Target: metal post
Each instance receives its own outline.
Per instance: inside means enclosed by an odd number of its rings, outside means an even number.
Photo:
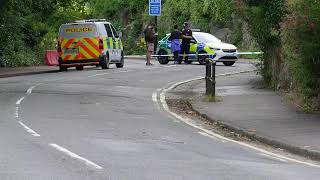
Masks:
[[[206,77],[205,75],[206,83],[206,95],[210,95],[211,91],[211,82],[210,84],[211,74],[212,74],[211,71],[211,64],[209,60],[206,60]]]
[[[158,43],[158,27],[157,29],[158,25],[157,20],[157,16],[155,16],[155,30],[156,36],[155,34],[154,48],[154,54],[156,54]]]
[[[209,96],[214,97],[215,95],[215,83],[216,85],[215,76],[215,68],[216,62],[208,59],[207,61],[206,59],[206,78],[205,76],[206,82],[206,95]]]
[[[211,96],[215,97],[216,93],[216,81],[215,76],[216,72],[215,74],[216,68],[216,63],[214,60],[212,63],[211,69],[212,67],[211,72],[211,80],[212,92]]]

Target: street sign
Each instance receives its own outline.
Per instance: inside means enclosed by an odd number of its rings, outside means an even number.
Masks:
[[[152,16],[160,16],[161,14],[161,0],[149,0],[149,15]]]

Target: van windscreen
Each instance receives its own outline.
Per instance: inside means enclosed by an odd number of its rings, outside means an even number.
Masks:
[[[95,37],[98,35],[97,32],[96,26],[93,24],[80,24],[78,25],[74,24],[72,25],[62,25],[59,32],[59,37],[70,38],[88,37]]]

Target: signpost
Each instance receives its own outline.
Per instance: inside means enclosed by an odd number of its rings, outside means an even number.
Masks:
[[[155,46],[154,52],[156,52],[158,43],[157,25],[157,17],[160,16],[161,16],[161,0],[149,0],[149,14],[150,16],[154,16],[155,18],[155,34],[156,32],[155,39],[155,44],[154,48]]]
[[[154,17],[161,16],[161,0],[149,0],[149,15],[152,16],[156,16]]]

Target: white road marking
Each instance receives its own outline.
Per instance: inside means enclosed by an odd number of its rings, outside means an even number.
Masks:
[[[96,74],[88,76],[87,75],[88,78],[100,76],[111,74],[111,73],[114,74],[122,73],[131,72],[130,70],[121,70],[117,72],[111,72]]]
[[[152,100],[157,103],[158,102],[157,99],[157,92],[154,92],[152,95]]]
[[[23,129],[24,127],[27,131],[29,133],[33,136],[38,137],[40,137],[40,135],[30,128],[23,123],[24,122],[19,121],[19,123],[22,127],[23,125]]]
[[[100,76],[110,74],[109,72],[107,73],[96,74],[94,75],[88,76],[88,78]]]
[[[168,91],[173,89],[178,86],[183,84],[197,80],[203,79],[203,77],[201,78],[197,78],[180,82],[170,86],[170,87],[163,90],[160,95],[160,102],[165,110],[166,111],[174,117],[178,119],[186,124],[214,137],[223,140],[237,144],[254,150],[261,153],[277,158],[297,163],[307,165],[313,167],[320,168],[320,165],[319,165],[312,163],[302,161],[288,157],[278,154],[273,153],[268,151],[243,142],[238,141],[231,139],[228,138],[215,133],[200,126],[193,123],[194,121],[189,118],[185,117],[183,117],[171,111],[170,110],[165,100],[166,99],[165,95]],[[245,71],[243,72],[231,73],[221,74],[217,75],[217,77],[221,76],[225,76],[229,75],[242,73],[246,72],[250,72],[249,71]]]
[[[142,68],[145,70],[159,69],[162,67],[157,66],[159,67],[148,67]]]
[[[158,91],[155,91],[152,95],[152,99],[154,103],[155,103],[158,110],[161,111],[161,108],[159,103],[158,102],[158,95],[159,89],[156,90]]]
[[[68,150],[67,149],[60,146],[56,144],[49,144],[50,146],[63,153],[69,156],[74,159],[77,159],[83,162],[88,166],[96,169],[103,169],[102,167],[96,164],[91,161],[84,158]]]
[[[288,162],[286,160],[276,157],[269,155],[270,154],[258,153],[261,155],[269,158],[283,162]]]
[[[20,105],[21,103],[25,98],[26,97],[21,97],[16,103],[16,105]]]
[[[36,86],[33,86],[28,89],[26,94],[29,95],[31,94],[33,90]]]
[[[15,112],[15,117],[18,121],[19,119],[19,112],[20,108],[19,107],[22,102],[27,96],[31,94],[33,90],[36,86],[41,85],[39,84],[36,85],[29,88],[28,89],[26,93],[26,96],[21,97],[16,103],[17,106]],[[39,137],[40,135],[20,121],[17,122],[26,130],[26,131],[32,135],[32,136]]]
[[[19,118],[19,107],[16,107],[15,112],[15,118]]]
[[[219,139],[204,132],[200,132],[202,131],[198,132],[200,134],[207,137],[217,140],[219,140]]]

